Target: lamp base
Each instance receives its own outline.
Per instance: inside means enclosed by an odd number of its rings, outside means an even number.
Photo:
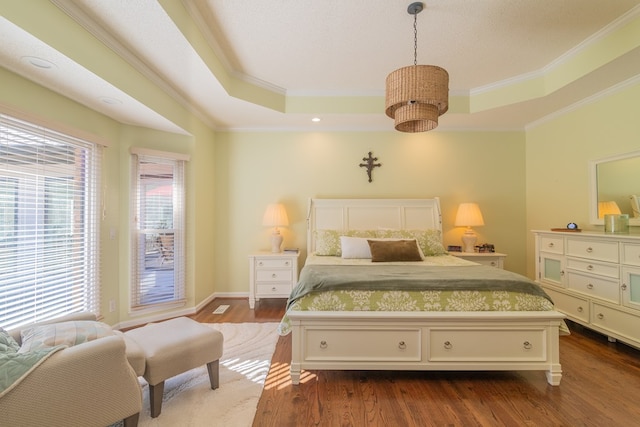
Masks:
[[[274,231],[274,232],[271,236],[271,252],[274,253],[280,253],[281,251],[281,247],[283,240],[283,238],[279,231]]]
[[[475,252],[475,245],[477,240],[477,236],[475,232],[470,228],[467,228],[461,238],[464,246],[464,252]]]

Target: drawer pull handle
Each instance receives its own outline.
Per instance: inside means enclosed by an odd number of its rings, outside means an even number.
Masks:
[[[624,292],[627,288],[627,285],[623,283],[621,287],[621,288]]]
[[[553,248],[554,247],[554,243],[552,242],[551,241],[548,245],[549,248]]]
[[[290,265],[290,262],[289,261],[285,261],[285,265],[288,266]]]
[[[594,269],[595,268],[591,265],[588,265],[587,268],[587,270],[591,270],[590,271]]]
[[[491,261],[490,264],[490,265],[495,267],[497,264],[495,261]]]
[[[603,318],[604,320],[604,314],[600,313],[597,315],[598,319],[602,320]]]
[[[564,276],[565,273],[564,270],[561,270],[560,273],[561,276]]]
[[[323,341],[320,342],[320,348],[322,349],[326,349],[328,346],[327,342],[323,340]]]
[[[447,349],[451,349],[452,347],[452,343],[451,345],[450,341],[445,341],[444,344],[444,348]]]
[[[275,273],[273,273],[271,277],[273,278],[277,278],[277,274]]]
[[[406,349],[406,343],[404,341],[400,341],[398,345],[398,348],[402,350]]]
[[[583,308],[582,306],[579,306],[577,309],[578,312],[581,313],[582,313],[584,309]]]
[[[259,261],[258,264],[259,266],[263,266],[264,265],[262,261]]]
[[[589,289],[593,289],[594,285],[590,283],[587,285],[588,290]]]
[[[592,247],[588,247],[586,250],[587,253],[592,253],[593,251]]]
[[[277,289],[275,286],[271,288],[272,292],[276,292],[277,290]]]
[[[532,344],[530,342],[526,341],[523,344],[524,349],[528,350],[532,348]]]

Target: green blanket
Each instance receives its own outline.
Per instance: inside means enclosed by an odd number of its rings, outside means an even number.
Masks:
[[[550,298],[539,285],[527,278],[515,273],[493,267],[481,265],[473,265],[456,267],[392,265],[385,264],[368,266],[354,265],[347,266],[323,265],[306,265],[301,271],[298,285],[294,289],[288,301],[288,307],[302,297],[310,293],[339,290],[404,290],[408,291],[435,290],[453,291],[468,290],[510,291],[544,297],[551,302]]]
[[[65,346],[57,346],[35,351],[22,353],[5,349],[7,351],[0,351],[0,398],[10,391],[22,381],[30,373],[50,356],[59,350],[67,347]]]

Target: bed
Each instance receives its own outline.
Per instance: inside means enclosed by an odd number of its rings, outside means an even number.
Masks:
[[[447,254],[441,246],[441,215],[439,198],[425,199],[311,199],[309,204],[307,261],[301,271],[299,283],[293,291],[281,327],[281,334],[292,333],[291,379],[293,384],[300,384],[302,370],[443,370],[487,371],[544,370],[549,384],[559,386],[562,374],[559,358],[559,338],[564,316],[554,310],[551,302],[538,285],[521,276],[491,267],[478,265]],[[397,244],[383,241],[402,240],[408,245],[419,245],[424,260],[381,262],[359,257],[344,259],[345,253],[335,254],[330,249],[341,239],[342,249],[352,254],[358,252],[351,245],[349,237],[355,242],[370,241],[370,250]],[[418,282],[406,289],[386,286],[398,275],[414,276],[423,274],[421,268],[429,270],[435,289],[421,289]],[[375,289],[341,287],[346,273],[358,269],[357,277],[365,270]],[[493,288],[478,290],[470,284],[476,276],[485,277]],[[523,289],[512,291],[510,281],[514,275],[524,279]],[[440,279],[462,284],[459,290],[439,284]],[[300,287],[312,276],[320,279],[305,290]],[[473,272],[458,280],[456,271]],[[331,275],[340,272],[340,279]]]

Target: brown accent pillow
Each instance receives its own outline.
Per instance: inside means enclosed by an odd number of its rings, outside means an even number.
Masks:
[[[406,261],[422,261],[422,259],[416,240],[367,240],[372,254],[372,262],[383,262]]]

